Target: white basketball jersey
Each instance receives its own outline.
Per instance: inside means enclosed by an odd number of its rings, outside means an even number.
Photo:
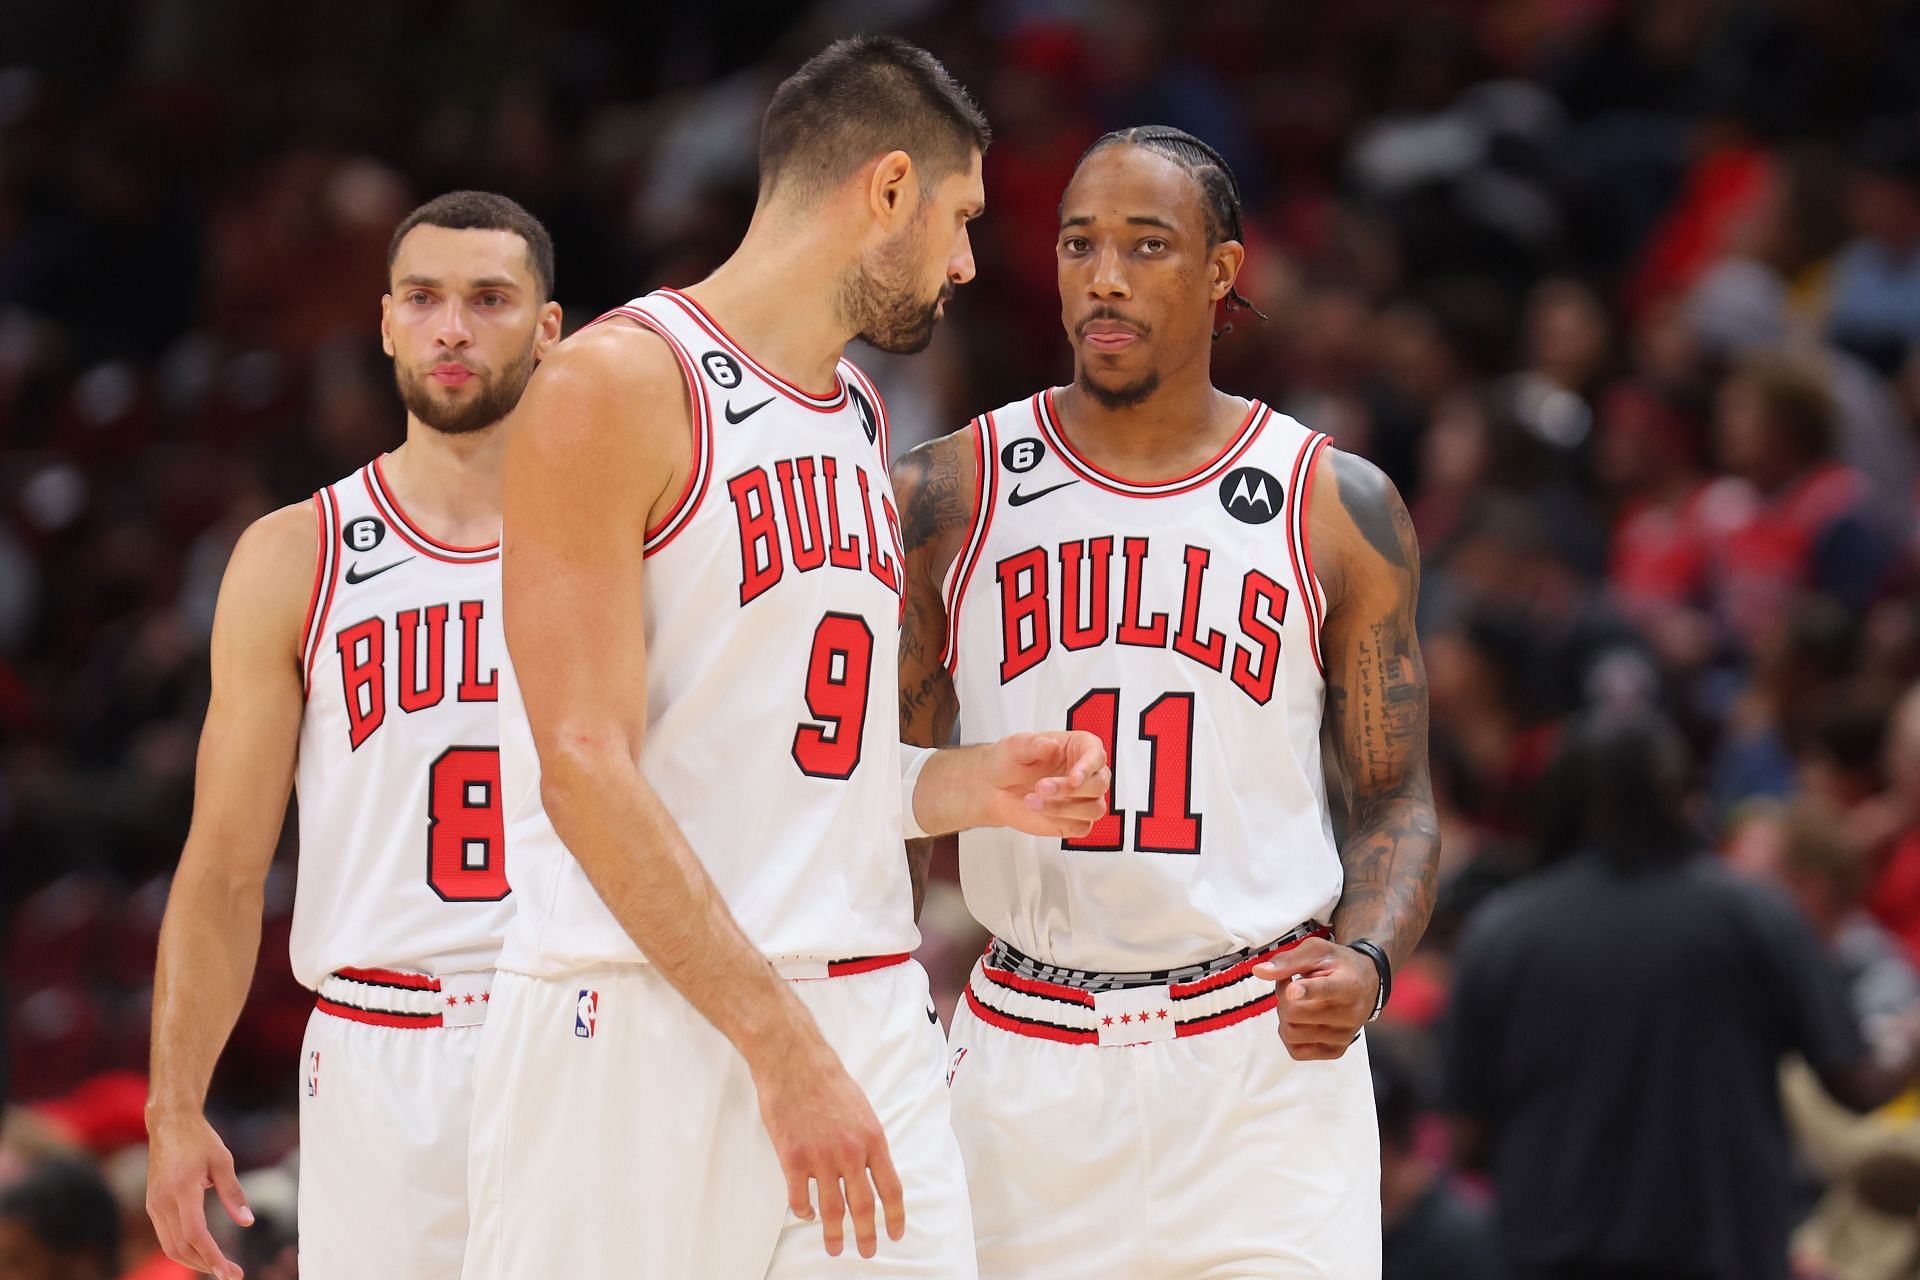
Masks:
[[[988,741],[1017,730],[1077,727],[1104,739],[1114,770],[1109,812],[1085,839],[1043,839],[1000,828],[963,832],[959,857],[966,900],[977,919],[1012,946],[1051,964],[1100,971],[1150,971],[1197,962],[1272,940],[1310,918],[1326,920],[1343,887],[1321,770],[1320,732],[1324,689],[1318,649],[1323,597],[1307,558],[1306,498],[1311,470],[1326,438],[1256,403],[1227,448],[1203,468],[1179,480],[1137,485],[1106,474],[1073,452],[1046,393],[986,415],[972,425],[981,480],[970,538],[945,580],[949,627],[943,659],[954,674],[965,740]]]
[[[294,973],[309,988],[340,967],[448,972],[492,966],[512,911],[500,803],[496,666],[503,660],[498,544],[464,549],[437,542],[411,522],[392,497],[377,461],[313,496],[321,543],[303,650],[306,697],[296,768],[300,842],[291,950]]]
[[[889,478],[885,411],[871,381],[843,359],[832,396],[814,397],[759,366],[690,297],[665,289],[615,310],[664,338],[682,365],[694,416],[695,468],[674,509],[645,535],[644,611],[648,705],[641,767],[745,931],[770,958],[821,962],[911,951],[917,944],[899,809],[897,650],[904,556]],[[542,806],[537,755],[510,663],[502,671],[503,773],[519,909],[501,960],[502,967],[542,977],[600,963],[644,960],[555,832]]]

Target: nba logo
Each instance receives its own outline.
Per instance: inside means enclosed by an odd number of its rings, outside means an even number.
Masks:
[[[311,1053],[307,1077],[307,1096],[312,1097],[317,1096],[320,1064],[320,1052],[316,1050]]]
[[[578,992],[574,1033],[578,1038],[592,1038],[596,1031],[598,996],[597,991],[584,989]]]

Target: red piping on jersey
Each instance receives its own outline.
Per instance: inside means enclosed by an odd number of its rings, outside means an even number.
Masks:
[[[709,483],[713,451],[711,406],[684,345],[657,319],[636,308],[622,305],[591,321],[588,328],[616,315],[632,320],[664,340],[680,365],[689,396],[694,452],[694,465],[680,494],[667,514],[643,532],[643,553],[656,554],[667,546],[688,523],[704,498]]]
[[[968,986],[963,992],[969,1008],[983,1022],[1014,1034],[1046,1039],[1069,1044],[1098,1044],[1098,1032],[1090,1029],[1073,1029],[1013,1017],[983,1003]]]
[[[827,977],[850,976],[885,969],[906,963],[911,957],[911,953],[892,954],[857,958],[830,962],[827,967]]]
[[[1301,561],[1302,554],[1296,531],[1296,518],[1301,506],[1299,495],[1305,461],[1317,442],[1323,441],[1327,437],[1311,433],[1301,445],[1289,478],[1288,492],[1293,498],[1293,510],[1288,512],[1287,546],[1290,560],[1306,610],[1310,654],[1324,681],[1326,670],[1320,647],[1320,616],[1313,590]]]
[[[1183,1038],[1223,1028],[1272,1011],[1277,1005],[1277,992],[1271,992],[1247,1004],[1206,1018],[1178,1024],[1175,1030],[1175,1038]]]
[[[339,549],[340,531],[337,497],[330,485],[315,495],[322,522],[320,533],[323,543],[323,563],[329,566],[325,569],[326,585],[325,597],[311,635],[306,642],[309,646],[303,659],[303,691],[310,697],[313,667],[321,647],[321,640],[334,597],[339,570]]]
[[[499,540],[477,547],[461,547],[437,541],[420,529],[406,514],[394,498],[385,481],[380,457],[361,473],[370,497],[377,508],[390,517],[402,539],[420,553],[442,562],[463,564],[486,563],[498,558]]]
[[[996,969],[983,964],[979,970],[985,978],[995,985],[1041,998],[1052,999],[1093,1009],[1096,1003],[1092,992],[1069,986],[1031,978],[1013,972]]]
[[[382,1027],[406,1029],[435,1029],[443,1027],[442,1014],[399,1014],[361,1009],[319,997],[315,1003],[319,1011],[348,1020]]]
[[[1108,473],[1084,457],[1075,449],[1057,415],[1053,400],[1053,389],[1049,388],[1034,397],[1038,404],[1036,416],[1068,466],[1084,479],[1100,488],[1124,496],[1142,498],[1157,498],[1183,494],[1201,486],[1236,462],[1255,443],[1272,411],[1259,401],[1252,402],[1246,416],[1229,441],[1215,457],[1184,476],[1144,485]]]
[[[891,466],[890,443],[890,421],[882,396],[870,377],[850,361],[843,357],[841,363],[845,370],[850,372],[872,401],[878,420],[876,424],[877,438],[876,442],[883,469],[890,475]]]
[[[1314,446],[1298,499],[1303,563],[1319,614],[1324,617],[1326,607],[1324,595],[1313,567],[1310,534],[1310,506],[1313,488],[1313,478],[1330,437],[1323,435],[1319,443]]]
[[[778,392],[806,408],[821,413],[835,412],[845,404],[847,391],[846,382],[836,366],[837,392],[827,397],[816,396],[765,368],[742,348],[697,301],[675,289],[661,288],[657,293],[674,301],[698,324]]]
[[[404,989],[437,992],[442,989],[439,980],[431,975],[376,969],[343,968],[336,971],[335,976],[358,983]]]
[[[941,663],[952,677],[957,675],[960,640],[960,613],[973,572],[985,551],[997,498],[997,430],[993,413],[989,412],[974,421],[977,469],[975,491],[975,509],[970,524],[972,530],[968,543],[963,545],[962,562],[956,569],[956,588],[948,605],[947,634],[946,645],[941,655]]]

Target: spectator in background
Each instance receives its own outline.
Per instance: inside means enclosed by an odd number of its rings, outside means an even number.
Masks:
[[[1418,1080],[1401,1049],[1387,1035],[1369,1036],[1368,1049],[1380,1129],[1383,1260],[1381,1280],[1494,1280],[1497,1275],[1493,1237],[1484,1211],[1468,1202],[1452,1183],[1444,1168],[1422,1149],[1417,1123],[1422,1113]]]
[[[105,1181],[91,1165],[77,1161],[51,1159],[35,1168],[25,1179],[0,1194],[0,1280],[111,1280],[119,1274],[120,1227],[118,1207]]]
[[[1783,1056],[1800,1052],[1836,1100],[1861,1111],[1887,1101],[1911,1075],[1917,1046],[1909,1039],[1894,1070],[1870,1060],[1834,969],[1811,931],[1781,894],[1741,880],[1703,855],[1688,818],[1689,763],[1676,731],[1650,711],[1589,718],[1572,734],[1545,787],[1542,841],[1561,861],[1490,900],[1470,923],[1459,949],[1443,1055],[1444,1090],[1461,1160],[1487,1166],[1497,1195],[1500,1244],[1510,1280],[1598,1280],[1655,1275],[1667,1280],[1786,1280],[1791,1208],[1790,1158],[1776,1079]]]
[[[1907,118],[1883,118],[1868,125],[1855,146],[1856,171],[1847,188],[1847,208],[1858,238],[1841,250],[1832,268],[1828,330],[1834,342],[1867,362],[1884,375],[1892,375],[1907,359],[1920,335],[1920,125]]]

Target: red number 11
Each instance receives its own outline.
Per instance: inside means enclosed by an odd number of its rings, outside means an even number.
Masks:
[[[1191,692],[1161,694],[1140,716],[1140,736],[1151,746],[1147,807],[1135,816],[1133,847],[1137,851],[1173,854],[1198,854],[1202,819],[1191,807],[1191,774],[1194,698]],[[1119,689],[1092,689],[1069,709],[1067,728],[1095,733],[1102,741],[1115,774],[1109,793],[1109,810],[1084,837],[1062,840],[1064,850],[1117,852],[1126,848],[1126,811],[1112,808],[1112,797],[1119,787],[1119,771],[1115,745],[1118,733]]]

